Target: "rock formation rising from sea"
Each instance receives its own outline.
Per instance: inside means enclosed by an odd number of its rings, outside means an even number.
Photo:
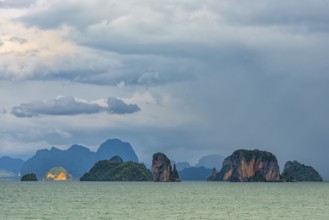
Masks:
[[[131,161],[124,162],[122,158],[118,156],[114,156],[109,160],[103,160],[99,161],[86,173],[80,178],[80,181],[151,181],[152,177],[151,173],[146,167],[143,163],[139,163]]]
[[[63,167],[55,167],[51,169],[44,175],[43,181],[44,180],[49,181],[61,181],[72,180],[72,176],[69,174],[67,172]]]
[[[180,182],[180,179],[178,173],[176,169],[176,167],[175,165],[173,170],[171,164],[171,163],[167,156],[165,154],[158,152],[153,155],[152,166],[152,178],[154,182]]]
[[[294,181],[323,181],[322,177],[321,176],[313,167],[302,164],[297,161],[287,161],[285,165],[282,174],[282,181],[289,181],[287,182]]]
[[[254,181],[268,181],[272,182],[280,180],[280,174],[277,159],[272,153],[255,149],[256,150],[246,150],[242,149],[233,152],[233,154],[226,158],[223,162],[222,168],[219,173],[217,173],[215,179],[214,177],[208,178],[208,180],[219,181],[235,181],[239,182]]]
[[[38,181],[36,174],[32,173],[28,173],[30,174],[24,174],[26,175],[22,176],[21,181]]]

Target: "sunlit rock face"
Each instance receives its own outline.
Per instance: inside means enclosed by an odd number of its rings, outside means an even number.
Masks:
[[[228,157],[224,160],[222,168],[218,174],[217,172],[216,178],[210,180],[225,181],[236,181],[240,182],[249,181],[271,181],[269,182],[279,181],[280,177],[279,168],[278,164],[277,159],[272,153],[264,151],[256,150],[236,150],[232,155]]]
[[[152,166],[152,178],[154,182],[180,182],[179,174],[178,173],[175,165],[174,164],[174,169],[172,169],[171,163],[167,156],[165,154],[161,153],[157,153],[153,155]]]
[[[72,176],[69,174],[67,172],[63,167],[55,167],[51,169],[44,175],[43,181],[44,180],[49,181],[61,181],[72,180]]]

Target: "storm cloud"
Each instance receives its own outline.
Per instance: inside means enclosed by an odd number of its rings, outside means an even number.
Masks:
[[[123,101],[119,99],[115,98],[109,98],[107,102],[107,106],[103,106],[99,104],[87,102],[86,101],[77,99],[71,96],[72,97],[60,97],[56,99],[45,101],[40,101],[28,103],[24,103],[18,106],[12,108],[11,113],[17,117],[32,117],[42,115],[54,115],[52,116],[61,115],[71,115],[90,114],[94,114],[103,112],[107,112],[111,114],[129,114],[134,113],[141,110],[136,104],[127,104]]]
[[[290,1],[276,0],[256,1],[170,0],[166,1],[134,0],[119,1],[115,0],[69,0],[65,1],[53,0],[34,1],[6,0],[0,2],[0,94],[1,109],[7,109],[0,114],[0,139],[4,140],[0,147],[3,153],[31,153],[41,147],[56,145],[64,148],[70,144],[79,143],[95,147],[110,136],[131,142],[142,161],[148,162],[155,151],[164,151],[176,161],[196,161],[200,155],[213,154],[229,155],[233,150],[240,148],[257,148],[270,151],[277,155],[281,166],[288,160],[297,160],[315,167],[329,180],[329,172],[327,168],[329,117],[329,105],[327,98],[329,91],[329,6],[327,0],[313,0]],[[108,98],[108,94],[119,98]],[[60,95],[64,97],[50,100]],[[30,100],[48,100],[34,102]]]

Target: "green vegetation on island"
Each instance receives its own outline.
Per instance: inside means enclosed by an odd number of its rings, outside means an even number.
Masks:
[[[138,163],[130,161],[123,162],[122,158],[118,156],[114,156],[109,160],[103,160],[99,161],[91,168],[89,172],[85,173],[80,179],[80,181],[152,181],[152,175],[150,171],[146,167],[143,163]]]
[[[243,182],[272,182],[279,181],[280,175],[278,163],[276,157],[271,153],[266,151],[254,150],[249,150],[241,149],[235,151],[228,157],[224,161],[221,170],[215,175],[214,173],[206,180],[211,181],[220,181]]]
[[[281,180],[285,182],[292,182],[296,181],[300,182],[305,181],[313,181],[317,182],[319,181],[323,181],[322,177],[320,175],[313,167],[302,164],[297,161],[288,161],[285,165],[284,169],[281,176]]]
[[[241,149],[235,151],[228,157],[224,161],[221,169],[217,174],[215,168],[212,172],[212,175],[208,177],[207,181],[220,181],[243,182],[286,182],[309,181],[324,181],[320,175],[313,167],[302,164],[296,161],[288,161],[285,165],[284,169],[281,176],[279,172],[279,168],[276,156],[271,153],[266,151],[254,150],[249,150]]]
[[[35,173],[28,173],[30,174],[26,174],[22,176],[21,181],[38,181],[37,177]]]

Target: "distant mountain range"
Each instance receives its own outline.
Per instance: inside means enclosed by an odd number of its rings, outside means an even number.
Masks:
[[[206,181],[209,176],[211,175],[212,169],[207,168],[203,167],[188,167],[190,168],[186,168],[180,171],[179,170],[179,175],[181,180],[195,180]]]
[[[176,169],[179,171],[183,170],[183,169],[191,167],[191,165],[187,162],[180,162],[176,163],[173,164],[176,164]]]
[[[195,166],[196,167],[201,167],[210,168],[208,169],[216,168],[217,170],[221,169],[224,158],[223,156],[215,154],[210,154],[212,155],[208,155],[201,158]]]
[[[24,160],[12,158],[7,156],[2,156],[4,157],[0,157],[0,169],[12,172],[12,173],[16,173],[16,175],[17,175],[22,166],[25,162]]]
[[[220,155],[212,154],[211,155],[207,155],[199,159],[198,163],[194,166],[192,166],[187,162],[180,162],[176,163],[176,166],[180,176],[181,180],[195,180],[206,181],[207,179],[211,174],[212,168],[220,169],[222,167],[222,163],[224,158]]]
[[[63,167],[76,179],[80,178],[83,174],[87,172],[96,162],[100,160],[109,159],[117,155],[121,157],[125,161],[129,161],[138,162],[138,158],[131,145],[118,139],[110,139],[101,144],[96,153],[92,152],[87,148],[83,146],[79,145],[73,145],[67,150],[61,150],[53,146],[50,150],[46,149],[38,150],[34,156],[26,161],[20,170],[22,176],[23,175],[29,173],[34,173],[40,178],[50,169],[54,167]]]

